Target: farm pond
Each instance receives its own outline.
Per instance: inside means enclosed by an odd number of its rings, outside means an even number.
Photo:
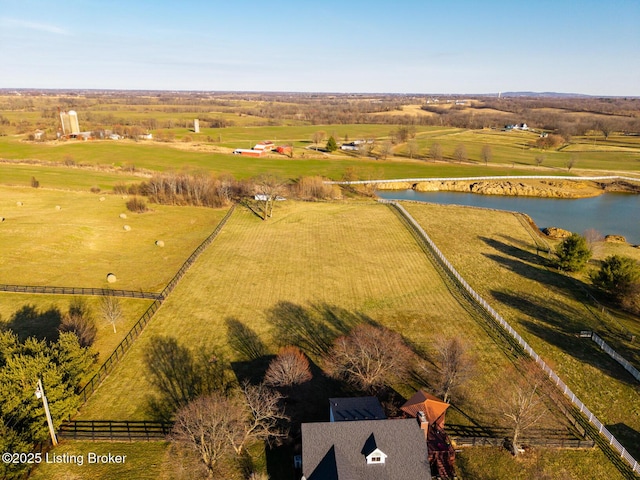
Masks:
[[[453,192],[417,192],[413,190],[386,191],[376,191],[379,198],[394,200],[410,200],[437,204],[460,205],[521,212],[530,216],[540,228],[556,227],[583,234],[586,230],[595,229],[603,235],[623,235],[629,244],[640,245],[640,194],[606,193],[595,197],[575,199],[503,196]]]

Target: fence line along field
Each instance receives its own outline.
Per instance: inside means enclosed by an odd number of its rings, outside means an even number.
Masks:
[[[485,298],[525,339],[627,448],[634,456],[638,456],[640,413],[637,408],[637,382],[619,365],[590,341],[586,342],[578,337],[579,331],[585,329],[601,332],[619,352],[632,358],[637,357],[639,347],[625,338],[619,325],[603,315],[587,297],[585,287],[581,280],[568,277],[547,268],[546,258],[535,255],[535,249],[530,246],[531,239],[516,217],[512,213],[452,206],[417,205],[412,203],[406,205],[407,210],[423,227],[459,272],[479,294]],[[625,323],[634,329],[631,333],[640,334],[639,326]]]
[[[213,230],[227,211],[204,208],[150,205],[150,211],[141,214],[128,211],[125,204],[129,198],[120,195],[14,187],[0,187],[0,217],[5,218],[0,224],[0,283],[43,286],[57,286],[107,288],[159,292],[191,253]],[[106,281],[108,273],[113,273],[117,281],[111,284]]]
[[[321,318],[332,332],[363,321],[378,322],[401,333],[416,346],[430,352],[437,337],[458,336],[476,348],[482,374],[473,382],[474,399],[463,407],[467,415],[480,421],[487,418],[487,405],[497,401],[491,393],[492,386],[511,364],[471,316],[453,297],[424,253],[393,212],[385,206],[376,204],[316,204],[288,202],[277,207],[274,218],[265,223],[246,209],[237,209],[219,236],[184,277],[126,356],[81,410],[80,419],[103,419],[107,411],[111,419],[146,419],[145,402],[151,388],[144,376],[143,351],[153,335],[168,335],[195,349],[216,345],[233,361],[242,360],[228,345],[226,322],[230,319],[241,322],[256,333],[272,353],[276,353],[279,340],[285,334],[275,325],[284,317]],[[314,361],[319,362],[318,353],[306,351]]]

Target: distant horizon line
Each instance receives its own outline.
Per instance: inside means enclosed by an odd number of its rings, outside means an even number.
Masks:
[[[447,96],[464,97],[513,97],[518,96],[522,97],[595,98],[640,98],[640,95],[611,95],[589,94],[570,92],[542,91],[511,91],[480,93],[427,93],[411,92],[407,93],[393,92],[375,92],[337,91],[331,92],[327,91],[261,90],[225,90],[221,89],[215,90],[191,89],[159,89],[121,88],[82,88],[60,87],[53,88],[47,87],[0,87],[0,92],[6,93],[17,92],[102,92],[106,93],[115,92],[175,93],[217,93],[228,94],[232,93],[241,94],[320,95],[338,95],[342,96],[351,95],[361,96],[366,95],[385,96],[430,96],[443,97]]]

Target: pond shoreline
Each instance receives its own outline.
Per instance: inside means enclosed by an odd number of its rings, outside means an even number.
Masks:
[[[489,195],[478,194],[472,195],[469,189],[458,191],[418,191],[414,189],[399,190],[377,190],[376,195],[380,198],[391,200],[424,202],[434,204],[462,206],[524,213],[533,220],[539,230],[548,228],[547,238],[561,237],[570,232],[584,232],[592,230],[601,234],[602,238],[607,237],[608,242],[624,243],[637,247],[640,243],[640,224],[634,221],[640,212],[640,196],[609,189],[601,191],[607,195],[549,197],[517,195]]]
[[[640,185],[624,180],[598,181],[597,180],[561,179],[518,178],[499,180],[495,179],[459,180],[450,179],[444,180],[440,179],[412,181],[394,181],[375,184],[377,190],[413,190],[417,192],[459,192],[486,195],[520,196],[546,198],[563,198],[570,199],[594,197],[609,192],[640,194]]]

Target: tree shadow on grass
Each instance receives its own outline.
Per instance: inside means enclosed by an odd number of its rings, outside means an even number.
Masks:
[[[326,354],[330,349],[335,339],[340,336],[346,334],[355,326],[361,323],[376,324],[371,318],[359,312],[352,312],[337,306],[324,303],[312,304],[307,307],[287,301],[280,301],[266,312],[267,321],[273,325],[275,337],[281,346],[292,345],[297,347],[306,352],[320,357]]]
[[[62,321],[62,312],[56,307],[51,307],[45,311],[40,311],[33,305],[25,304],[13,314],[5,326],[15,332],[21,343],[29,337],[33,337],[39,340],[47,340],[51,342],[57,342],[59,335],[59,327]]]
[[[560,291],[577,299],[584,297],[584,293],[589,287],[583,282],[575,278],[566,276],[548,269],[552,266],[552,262],[544,258],[521,249],[493,239],[482,238],[486,244],[504,254],[502,255],[487,253],[483,254],[488,258],[522,277],[539,283],[549,288]]]
[[[580,314],[576,310],[560,302],[531,295],[516,294],[500,291],[491,291],[492,295],[500,302],[525,314],[528,318],[520,319],[519,323],[531,333],[546,342],[557,347],[581,362],[594,366],[607,375],[619,381],[629,384],[633,384],[634,380],[620,365],[599,349],[597,345],[589,339],[581,339],[578,334],[585,327],[577,320]]]
[[[230,317],[224,320],[227,328],[227,340],[229,344],[236,352],[241,360],[248,361],[259,359],[267,355],[269,350],[259,337],[255,331],[235,318]]]
[[[239,204],[246,208],[250,211],[257,217],[261,220],[264,220],[264,213],[260,211],[260,210],[256,204],[251,202],[246,199],[244,199],[239,202]]]
[[[624,423],[616,423],[618,424],[608,425],[606,427],[629,452],[635,459],[640,458],[640,432],[630,427]]]

